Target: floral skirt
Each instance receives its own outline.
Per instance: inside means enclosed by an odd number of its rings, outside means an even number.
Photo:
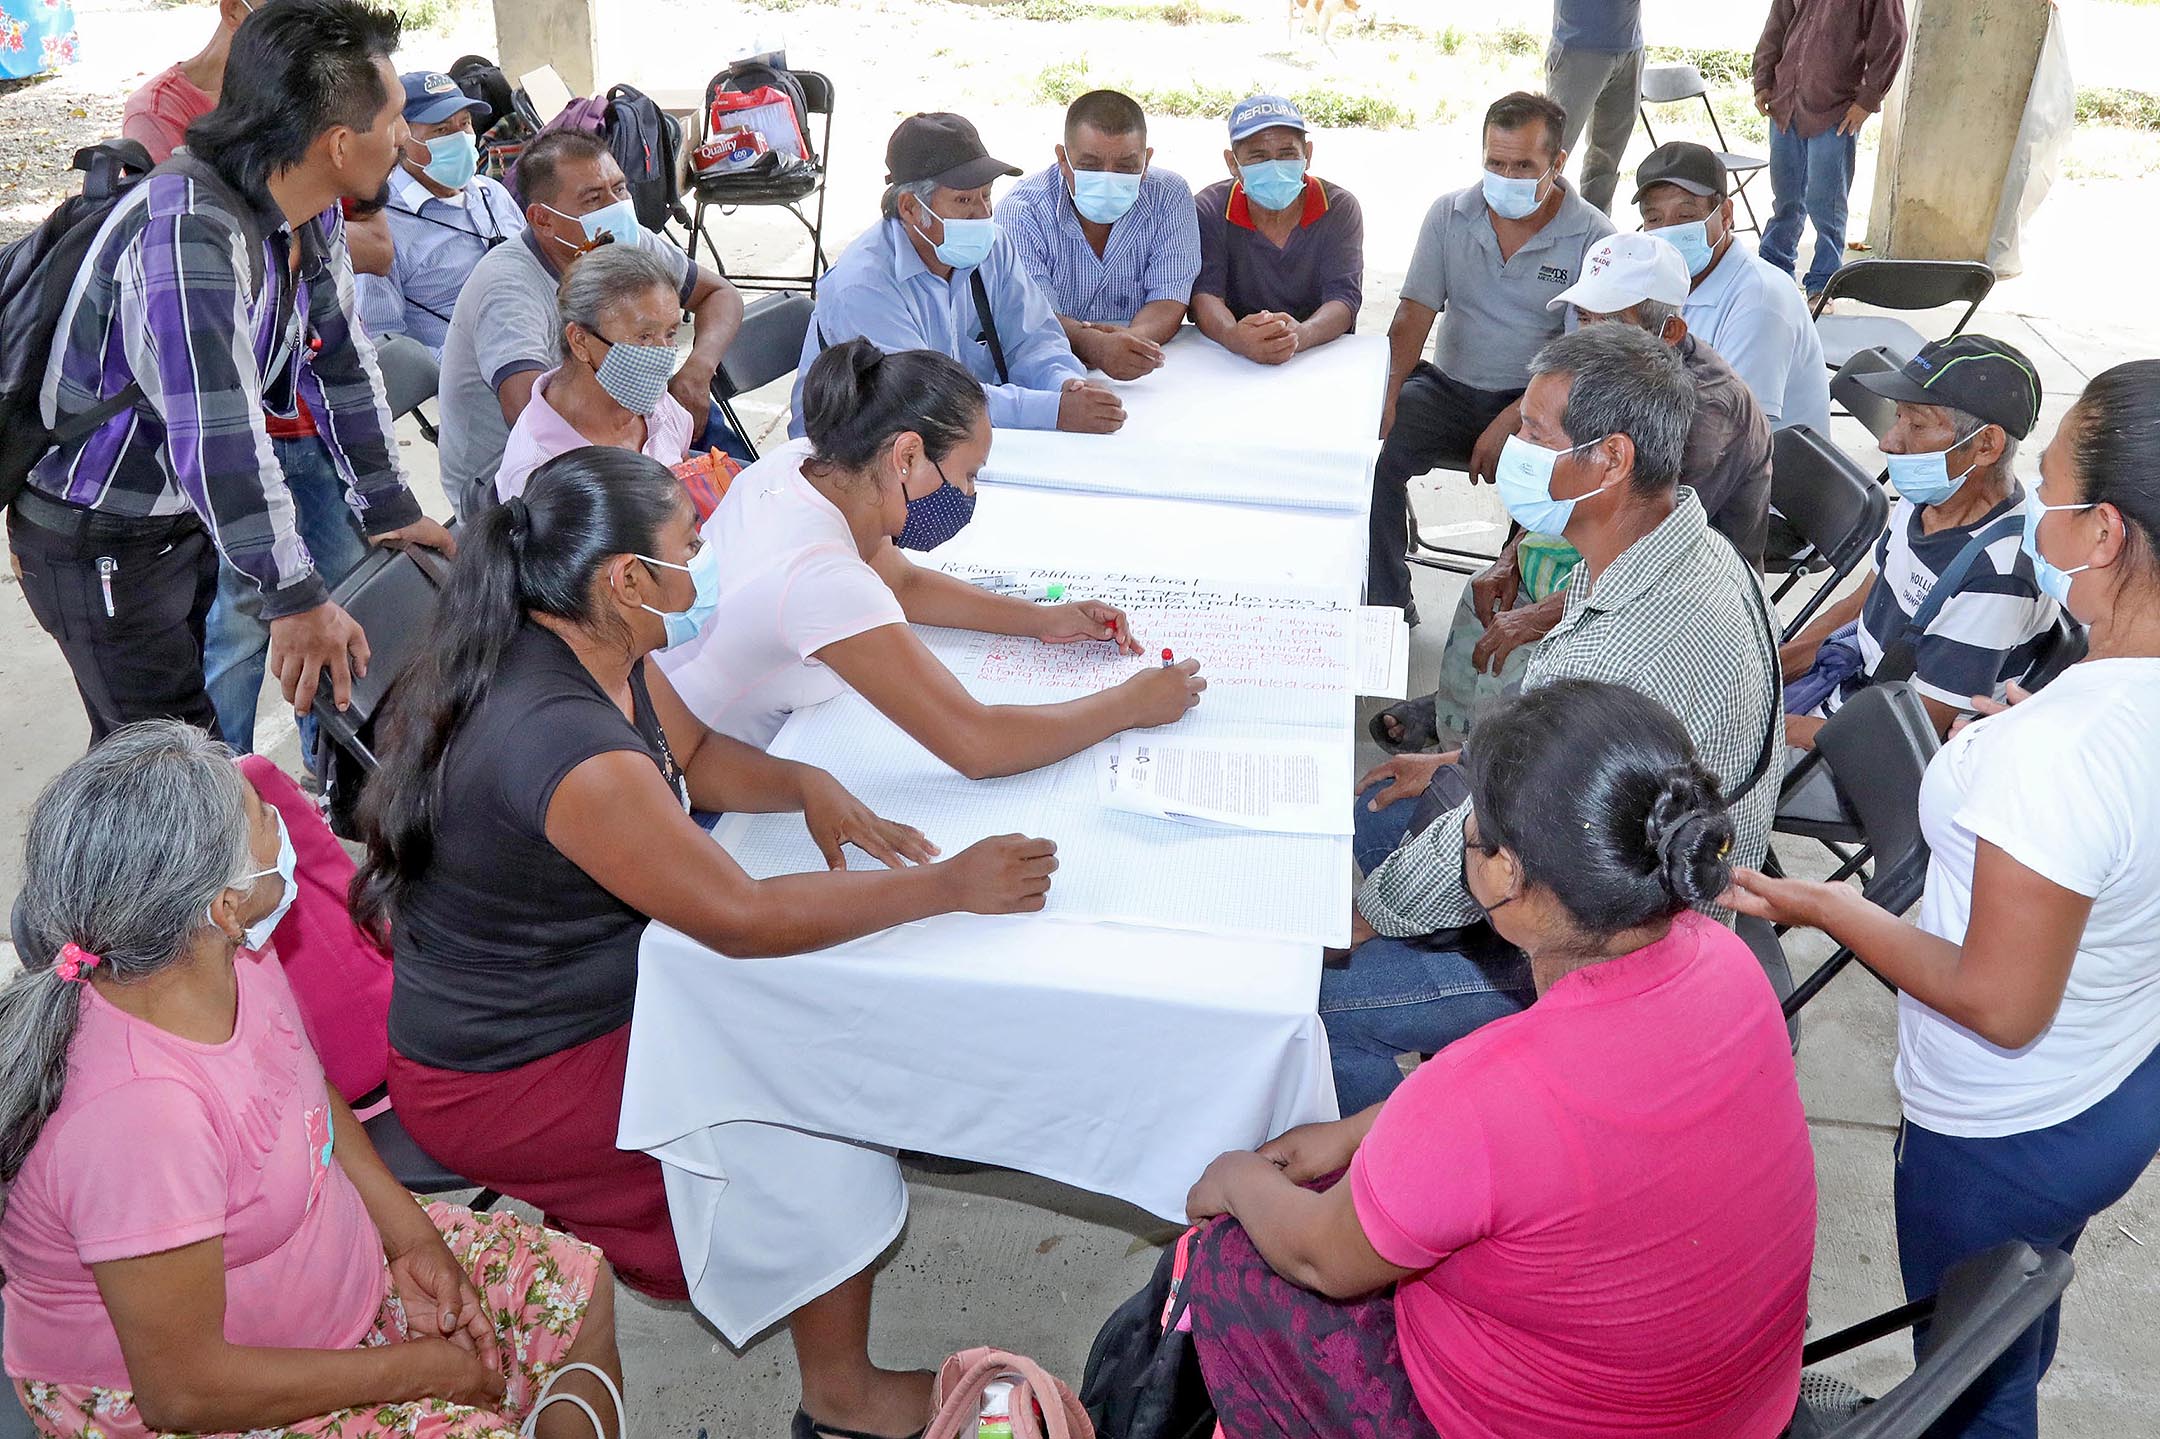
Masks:
[[[506,1214],[478,1215],[462,1207],[438,1202],[424,1205],[454,1256],[466,1270],[495,1326],[506,1365],[507,1395],[499,1410],[481,1410],[436,1399],[344,1410],[287,1426],[250,1431],[245,1439],[498,1439],[515,1439],[520,1421],[577,1337],[594,1290],[601,1257],[593,1246]],[[18,1379],[16,1390],[38,1431],[52,1439],[147,1439],[156,1433],[142,1422],[130,1391]],[[405,1340],[409,1333],[401,1304],[391,1288],[363,1345],[385,1345]]]
[[[1274,1272],[1242,1226],[1226,1216],[1205,1225],[1195,1237],[1185,1283],[1195,1352],[1218,1418],[1217,1439],[1437,1439],[1415,1396],[1399,1349],[1393,1289],[1353,1301],[1336,1301],[1297,1286]]]

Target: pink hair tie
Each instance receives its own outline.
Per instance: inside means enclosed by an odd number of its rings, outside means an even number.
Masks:
[[[73,983],[86,983],[89,972],[102,962],[101,957],[85,950],[70,940],[62,945],[53,969],[61,980]]]

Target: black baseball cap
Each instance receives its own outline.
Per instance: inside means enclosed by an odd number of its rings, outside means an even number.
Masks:
[[[889,139],[886,154],[888,183],[898,184],[929,180],[954,190],[971,190],[987,185],[1000,176],[1020,176],[1021,169],[989,156],[975,126],[957,113],[919,113],[903,120]]]
[[[2001,427],[2014,438],[2024,440],[2037,422],[2042,390],[2035,368],[2024,354],[2011,345],[1984,335],[1967,334],[1927,344],[1898,370],[1856,377],[1861,385],[1879,395],[1897,402],[1954,408]]]
[[[1673,141],[1658,146],[1642,162],[1637,171],[1638,186],[1632,202],[1639,204],[1645,192],[1655,184],[1672,184],[1696,196],[1724,198],[1728,195],[1728,178],[1726,168],[1716,152],[1700,143]]]

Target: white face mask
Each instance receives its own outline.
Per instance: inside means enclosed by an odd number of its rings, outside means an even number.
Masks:
[[[246,889],[256,880],[274,874],[280,879],[282,890],[279,900],[270,912],[244,929],[239,947],[258,952],[269,944],[272,934],[290,909],[296,898],[296,853],[282,815],[273,809],[270,814],[279,829],[279,854],[273,868],[255,871],[241,877],[231,888]],[[213,914],[208,916],[215,927],[216,922]]]

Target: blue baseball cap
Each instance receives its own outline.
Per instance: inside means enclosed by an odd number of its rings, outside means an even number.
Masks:
[[[435,124],[448,119],[462,109],[485,115],[491,109],[486,102],[468,97],[448,75],[437,72],[410,72],[400,76],[405,98],[403,117],[408,123]]]
[[[1233,144],[1255,133],[1269,128],[1284,127],[1306,134],[1308,128],[1304,117],[1296,105],[1286,98],[1274,95],[1261,94],[1249,97],[1233,107],[1229,117],[1229,139]]]

